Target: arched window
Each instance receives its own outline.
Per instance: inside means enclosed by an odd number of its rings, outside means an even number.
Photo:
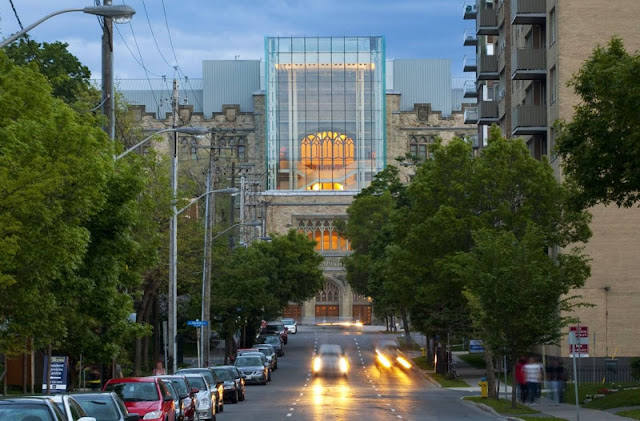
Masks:
[[[354,144],[352,139],[343,134],[336,132],[327,131],[329,132],[319,132],[305,137],[301,142],[301,163],[310,168],[341,168],[351,164],[354,160]]]

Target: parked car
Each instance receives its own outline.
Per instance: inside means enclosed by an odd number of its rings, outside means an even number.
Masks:
[[[347,358],[340,345],[330,344],[321,344],[313,360],[312,372],[316,376],[327,376],[331,375],[338,376],[348,376],[349,366]]]
[[[276,353],[278,357],[284,356],[284,348],[282,340],[279,334],[260,334],[257,339],[257,344],[269,344],[273,346]]]
[[[193,388],[197,390],[195,399],[196,401],[197,419],[215,421],[216,419],[216,399],[214,394],[212,394],[210,385],[206,378],[201,374],[197,373],[183,373]]]
[[[98,421],[139,421],[140,415],[133,413],[129,413],[123,401],[112,391],[107,393],[98,393],[76,394],[71,395],[85,411],[89,416],[94,418]]]
[[[55,421],[64,420],[65,416],[59,408],[51,399],[45,398],[10,398],[0,400],[0,420],[27,420],[32,419],[40,421]],[[81,419],[78,421],[87,421],[88,418]]]
[[[244,374],[239,371],[236,366],[230,365],[226,365],[218,367],[225,367],[229,369],[233,377],[237,387],[239,391],[239,400],[244,401],[246,397],[245,390],[245,378]]]
[[[40,399],[51,399],[64,414],[64,419],[68,421],[96,421],[95,418],[89,416],[86,412],[78,403],[74,398],[67,395],[54,395],[46,396],[33,396],[33,398]]]
[[[242,355],[237,357],[234,364],[245,376],[245,383],[258,383],[263,385],[267,385],[269,368],[265,365],[261,356],[264,358],[264,355],[255,353],[255,354]]]
[[[297,322],[292,318],[284,318],[283,317],[282,322],[287,329],[288,333],[295,334],[297,333]]]
[[[253,345],[253,349],[259,350],[260,352],[264,354],[270,364],[272,371],[277,369],[278,365],[277,355],[272,345],[266,344],[259,344],[257,345]]]
[[[270,321],[272,322],[267,322],[266,326],[264,330],[265,333],[276,333],[280,335],[282,339],[284,344],[287,344],[288,340],[288,336],[287,334],[288,330],[283,322],[279,321]]]
[[[179,408],[178,417],[180,421],[192,421],[196,420],[196,391],[189,383],[188,379],[180,375],[168,375],[159,377],[170,383],[175,390],[178,398],[177,407]]]
[[[176,411],[171,393],[162,380],[156,377],[129,377],[110,379],[103,388],[103,391],[110,392],[115,392],[124,402],[127,409],[130,413],[135,413],[145,420],[172,421],[176,421]]]
[[[228,401],[234,404],[238,403],[240,393],[236,383],[232,374],[228,368],[224,367],[217,366],[211,368],[215,373],[224,383],[224,398]]]
[[[261,358],[263,364],[268,370],[267,381],[272,381],[271,377],[272,369],[270,364],[265,355],[257,349],[251,348],[247,349],[242,349],[238,350],[238,355],[255,355]]]
[[[203,375],[209,384],[211,395],[212,393],[212,398],[215,402],[214,408],[216,413],[223,412],[224,408],[224,398],[223,400],[224,393],[224,389],[223,382],[219,379],[217,377],[213,371],[208,368],[188,368],[184,369],[176,370],[175,374],[198,373]]]

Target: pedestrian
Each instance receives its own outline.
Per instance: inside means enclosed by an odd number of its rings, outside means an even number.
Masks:
[[[540,385],[542,378],[543,374],[543,367],[534,357],[530,357],[528,363],[524,367],[525,378],[527,386],[527,395],[530,405],[536,405],[536,399],[538,396]]]
[[[558,403],[565,403],[565,393],[567,377],[566,370],[562,360],[559,360],[558,365],[556,368],[556,377],[558,384],[557,383],[558,389]]]
[[[156,366],[153,370],[153,375],[164,375],[166,374],[162,361],[157,361]]]
[[[516,364],[515,369],[516,382],[518,386],[517,390],[519,394],[520,401],[525,404],[527,395],[527,388],[525,376],[524,367],[526,363],[526,358],[522,355],[518,360]]]
[[[558,360],[554,360],[547,370],[549,382],[552,392],[552,397],[555,404],[559,404],[559,396],[560,392],[559,387],[558,372],[559,364]]]

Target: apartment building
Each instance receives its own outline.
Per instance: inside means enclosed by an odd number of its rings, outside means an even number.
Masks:
[[[638,24],[640,0],[479,0],[464,2],[463,19],[474,22],[464,34],[464,45],[472,47],[464,62],[464,71],[475,73],[476,82],[465,85],[464,96],[477,99],[477,107],[466,109],[465,122],[477,124],[480,145],[485,144],[489,125],[498,124],[505,136],[524,139],[534,157],[547,156],[557,176],[561,178],[561,160],[553,153],[555,134],[554,124],[558,119],[571,120],[578,99],[568,83],[597,45],[604,46],[614,35],[622,38],[628,51],[635,52],[640,49],[640,32]],[[592,273],[585,286],[577,292],[584,301],[595,305],[579,309],[573,314],[586,329],[582,345],[577,349],[583,356],[610,357],[614,355],[620,357],[640,355],[640,343],[636,339],[640,329],[635,322],[640,316],[640,261],[637,257],[640,246],[640,211],[636,209],[619,209],[614,206],[596,206],[590,210],[594,217],[591,226],[594,235],[584,251],[592,258]],[[566,340],[551,352],[565,357],[570,355],[570,348]]]

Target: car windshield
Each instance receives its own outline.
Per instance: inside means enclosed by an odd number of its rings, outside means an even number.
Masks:
[[[188,376],[188,379],[192,387],[202,390],[206,390],[206,386],[204,381],[202,377],[198,376]]]
[[[149,401],[159,401],[160,397],[155,382],[132,382],[128,383],[111,383],[106,386],[105,391],[114,391],[124,402]]]
[[[228,369],[224,368],[215,368],[214,370],[219,379],[225,381],[232,381],[233,379]]]
[[[267,326],[267,330],[270,331],[279,331],[284,330],[284,324],[282,323],[274,323],[272,324],[268,324]]]
[[[217,381],[211,371],[207,369],[200,369],[202,370],[195,371],[191,371],[191,373],[196,374],[202,375],[209,383],[210,385],[214,385],[218,382]],[[175,373],[178,374],[184,374],[190,371],[183,371],[179,370]]]
[[[0,407],[0,419],[5,420],[16,420],[39,421],[53,421],[48,409],[43,405],[19,404],[21,405],[9,405]]]
[[[264,338],[264,342],[267,343],[271,344],[275,344],[279,345],[280,344],[280,340],[277,337],[273,336],[268,336]]]
[[[242,356],[237,358],[235,365],[238,366],[261,366],[263,365],[262,360],[261,358],[252,356]]]
[[[188,394],[187,386],[184,380],[183,379],[175,378],[172,378],[168,379],[179,394]]]
[[[292,319],[282,319],[282,322],[286,325],[291,325],[295,323],[296,322]]]
[[[266,356],[273,354],[273,351],[271,349],[267,348],[258,348],[257,350],[259,351]]]
[[[110,395],[104,395],[104,397],[92,396],[83,397],[82,395],[74,395],[74,397],[81,407],[84,409],[88,416],[93,417],[98,421],[119,421],[119,415],[115,407],[115,403],[111,399]]]

